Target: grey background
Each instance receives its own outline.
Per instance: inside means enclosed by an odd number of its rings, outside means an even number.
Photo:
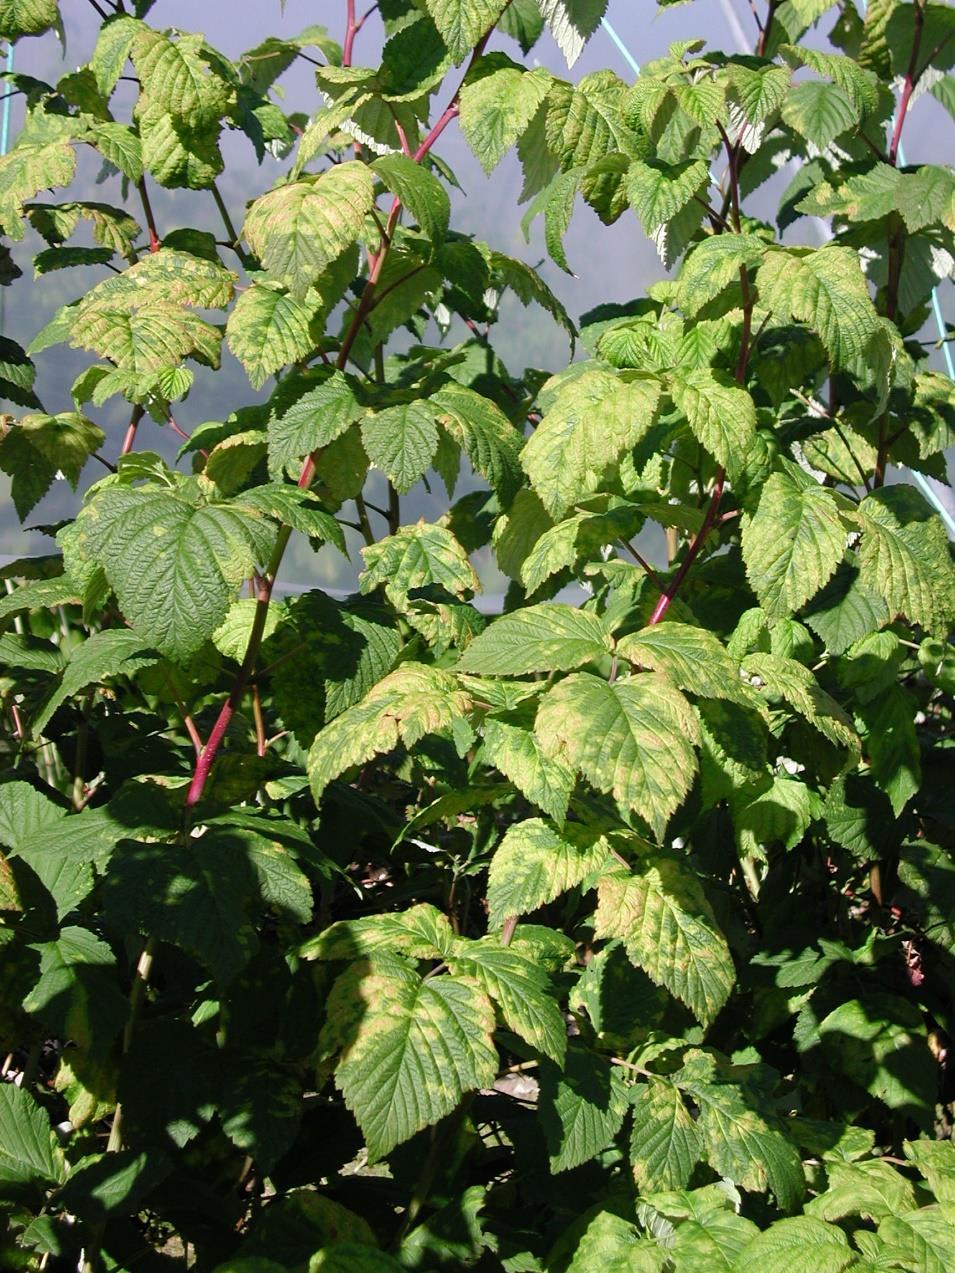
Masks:
[[[663,272],[655,251],[630,212],[608,229],[579,200],[567,240],[567,256],[578,276],[566,276],[547,259],[538,220],[527,244],[519,227],[520,167],[510,155],[489,178],[484,174],[453,124],[440,140],[438,151],[453,167],[465,193],[454,192],[453,224],[537,266],[574,318],[597,304],[639,296]],[[213,0],[158,0],[148,18],[151,24],[203,31],[211,43],[233,58],[269,35],[291,35],[318,21],[339,41],[344,31],[345,0],[264,0],[254,3]],[[756,24],[745,0],[697,0],[691,5],[659,9],[653,0],[610,0],[607,17],[641,65],[665,52],[671,41],[702,36],[709,46],[735,52],[756,42]],[[4,292],[3,332],[26,346],[55,310],[107,275],[98,267],[58,272],[34,280],[31,258],[43,245],[31,232],[12,250],[24,276]],[[100,20],[87,0],[64,0],[65,52],[53,34],[21,41],[16,48],[16,70],[51,82],[89,59]],[[556,370],[567,362],[567,336],[538,309],[525,310],[512,300],[504,304],[494,344],[514,372],[528,365]],[[188,398],[175,409],[178,422],[188,429],[267,396],[269,387],[253,392],[242,369],[224,347],[222,373],[196,368],[196,382]],[[245,203],[270,187],[291,162],[266,158],[260,168],[245,137],[227,131],[221,140],[227,169],[218,182],[236,225],[241,225]],[[353,542],[351,565],[329,548],[316,555],[296,535],[282,571],[286,587],[351,587],[360,564]],[[916,100],[904,136],[909,163],[937,161],[951,155],[952,123],[930,95]],[[630,83],[634,75],[606,32],[598,30],[571,72],[548,32],[530,58],[572,81],[606,66]],[[209,192],[165,191],[150,184],[160,234],[185,225],[223,233]],[[70,383],[91,360],[88,354],[59,346],[37,356],[37,392],[48,411],[70,409]],[[21,529],[9,497],[8,480],[0,473],[0,558],[50,550],[50,540]],[[81,147],[77,178],[69,196],[122,203],[118,177],[98,184],[99,163]],[[311,113],[317,104],[311,65],[299,60],[280,80],[286,109]],[[58,481],[27,521],[33,526],[71,516],[78,501],[64,481]],[[107,431],[106,455],[116,455],[130,410],[120,399],[87,413]],[[421,484],[403,502],[403,521],[440,515],[448,503],[442,486],[429,494]],[[373,14],[357,38],[354,61],[374,65],[382,42],[381,25]],[[789,171],[765,186],[747,206],[758,215],[772,217],[779,194],[792,175]],[[141,427],[139,445],[175,456],[177,439],[148,420]],[[476,562],[488,594],[504,585],[487,553]],[[786,237],[793,242],[818,243],[818,226],[802,218]],[[656,562],[663,558],[662,534],[650,527],[639,542]],[[437,115],[461,76],[456,70],[433,99]],[[806,37],[806,42],[824,48],[831,15]],[[22,119],[22,97],[11,102],[11,138],[15,138]],[[942,290],[942,306],[950,322],[953,314],[952,286]],[[491,44],[520,59],[520,50],[504,36]],[[93,461],[82,476],[84,485],[96,475]],[[134,86],[119,86],[132,106]],[[142,223],[138,199],[128,209]],[[469,489],[465,475],[455,495]],[[114,114],[124,117],[119,94]]]

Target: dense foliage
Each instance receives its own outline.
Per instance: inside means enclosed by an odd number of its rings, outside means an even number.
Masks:
[[[0,463],[24,519],[58,476],[89,480],[77,519],[54,528],[51,554],[13,563],[1,601],[0,977],[0,1261],[4,1268],[359,1273],[470,1268],[579,1273],[955,1269],[954,1093],[946,1059],[955,1027],[955,819],[951,802],[955,576],[943,524],[900,468],[940,477],[955,434],[955,394],[923,336],[932,288],[953,270],[955,177],[942,165],[900,166],[900,139],[916,94],[955,106],[955,10],[938,2],[769,0],[752,57],[678,44],[629,85],[607,70],[570,82],[526,65],[546,23],[572,66],[607,6],[600,0],[379,0],[386,41],[380,65],[362,65],[361,14],[344,1],[338,31],[269,39],[233,64],[197,35],[150,26],[152,0],[108,1],[92,61],[53,85],[13,75],[28,104],[26,124],[0,166],[0,227],[14,241],[30,226],[46,241],[35,270],[75,269],[76,293],[25,351],[3,341],[0,389],[26,412],[1,424]],[[436,143],[457,125],[488,171],[516,144],[530,204],[557,264],[578,193],[606,224],[635,214],[669,271],[647,296],[583,316],[578,358],[555,374],[507,367],[493,344],[497,304],[506,291],[577,336],[562,306],[531,267],[449,226],[451,173]],[[291,534],[344,550],[346,526],[364,537],[360,595],[271,597]],[[282,176],[249,203],[239,233],[217,188],[222,130],[238,130]],[[191,363],[216,368],[224,339],[257,391],[187,434]],[[221,211],[226,237],[155,224],[152,187],[206,191]],[[31,357],[64,342],[92,355],[68,402],[39,403]],[[58,23],[56,0],[0,0],[0,35],[12,41]],[[318,94],[311,119],[285,116],[275,81],[302,56],[313,61]],[[125,206],[69,198],[79,150],[98,151]],[[489,545],[509,586],[500,618],[481,613],[473,557]],[[433,524],[403,522],[402,497],[424,479],[448,488],[448,512]],[[774,225],[749,214],[753,193],[794,159]],[[667,527],[672,562],[655,571],[630,542],[648,521]],[[92,417],[117,396],[131,404],[126,434],[108,438]],[[158,426],[186,433],[177,468],[147,448]],[[114,117],[117,84],[135,82],[132,116]],[[484,481],[454,500],[461,464]]]

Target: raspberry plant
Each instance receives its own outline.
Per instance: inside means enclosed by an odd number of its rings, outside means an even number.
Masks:
[[[362,64],[362,17],[352,0],[295,39],[271,38],[232,63],[197,34],[160,28],[162,4],[108,0],[91,62],[52,85],[13,75],[27,121],[0,167],[0,228],[14,242],[31,226],[46,242],[34,268],[75,270],[76,293],[25,351],[3,341],[2,390],[23,412],[3,418],[0,462],[25,519],[59,474],[85,490],[47,555],[14,562],[1,603],[2,692],[0,1218],[4,1268],[349,1273],[470,1268],[525,1273],[936,1270],[955,1268],[955,1148],[951,1145],[955,840],[950,794],[955,582],[946,532],[909,475],[941,476],[955,426],[955,394],[924,336],[932,288],[953,269],[955,177],[941,164],[902,166],[899,145],[916,95],[955,105],[955,10],[940,2],[768,0],[747,57],[681,42],[629,84],[607,69],[570,82],[526,63],[546,25],[572,66],[607,6],[600,0],[379,0],[386,41],[379,65]],[[453,228],[442,134],[456,126],[488,172],[516,145],[528,203],[557,265],[578,194],[606,224],[623,217],[654,240],[668,273],[645,296],[571,319],[533,267]],[[507,292],[578,339],[583,354],[554,374],[509,366],[494,342],[497,299]],[[291,535],[344,551],[363,540],[359,594],[272,596]],[[191,364],[217,368],[223,339],[246,369],[251,390],[190,431]],[[261,162],[262,186],[234,222],[217,186],[224,129],[244,133]],[[225,239],[153,216],[155,186],[205,192],[222,214]],[[40,404],[31,360],[64,343],[91,355],[67,402]],[[0,0],[0,35],[12,42],[58,24],[56,0]],[[315,64],[315,113],[287,117],[275,83],[301,57]],[[90,146],[108,168],[112,203],[70,199],[78,152]],[[424,479],[448,489],[447,512],[432,524],[403,520],[402,498]],[[481,551],[511,580],[499,618],[475,607]],[[671,564],[655,570],[631,543],[647,522],[667,528]],[[764,183],[791,165],[774,223],[754,215]],[[114,399],[129,403],[129,427],[110,437],[94,419]],[[153,428],[184,435],[176,466],[148,448]],[[132,113],[118,110],[117,84],[133,79]],[[483,482],[455,500],[461,465]]]

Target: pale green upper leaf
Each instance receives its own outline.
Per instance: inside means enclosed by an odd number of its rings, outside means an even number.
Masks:
[[[900,614],[929,631],[945,633],[955,614],[955,569],[951,561],[948,542],[940,519],[912,486],[896,485],[875,492],[865,498],[858,509],[863,535],[859,554],[862,581],[884,599],[891,612]]]
[[[795,660],[781,655],[769,653],[753,653],[743,659],[742,666],[747,675],[756,677],[768,693],[784,699],[801,715],[835,744],[858,751],[859,741],[851,719],[837,701],[822,689],[810,670]]]
[[[373,465],[385,473],[400,494],[407,493],[426,472],[434,459],[439,439],[434,410],[427,401],[416,400],[387,408],[365,418],[361,427],[364,448]]]
[[[539,964],[518,949],[504,947],[492,936],[468,943],[460,940],[448,957],[449,968],[453,974],[467,976],[479,985],[498,1006],[505,1024],[517,1035],[558,1064],[562,1063],[566,1051],[567,1031],[557,1000],[550,989],[545,971]]]
[[[700,442],[732,476],[742,468],[755,443],[756,427],[756,410],[751,396],[724,374],[702,368],[674,371],[671,380],[671,394],[676,408],[685,415],[691,430]]]
[[[731,284],[739,280],[741,266],[752,267],[758,263],[767,245],[755,234],[713,234],[705,239],[688,254],[680,273],[678,295],[681,308],[688,314],[693,315]]]
[[[573,769],[560,759],[545,754],[531,729],[490,716],[485,720],[483,754],[484,761],[501,771],[529,801],[537,806],[557,823],[562,823],[566,817],[568,804],[576,779]]]
[[[814,483],[797,480],[789,473],[779,472],[771,475],[763,487],[755,514],[743,518],[742,549],[748,577],[765,611],[773,617],[785,617],[797,611],[827,583],[843,558],[847,538],[836,501],[830,492]]]
[[[356,239],[373,204],[373,173],[364,163],[352,160],[331,168],[319,177],[281,186],[255,201],[247,214],[244,233],[250,246],[267,270],[298,299],[302,299],[324,270]]]
[[[510,499],[523,482],[519,456],[523,441],[522,436],[492,400],[463,385],[450,381],[431,395],[429,401],[434,408],[437,420],[464,450],[475,470],[484,476],[493,490],[505,501]]]
[[[398,532],[361,551],[367,567],[360,580],[361,591],[368,593],[382,584],[391,601],[399,608],[406,602],[408,591],[434,584],[459,598],[479,588],[477,577],[462,547],[450,531],[441,526],[421,521],[417,524],[400,528]]]
[[[273,373],[307,355],[316,344],[310,328],[317,309],[278,289],[260,284],[254,284],[241,294],[228,319],[225,336],[232,352],[244,366],[253,388],[260,388]]]
[[[704,629],[672,621],[664,621],[622,638],[617,647],[617,654],[631,663],[666,673],[682,690],[707,698],[724,698],[751,705],[753,698],[740,678],[738,664],[714,634]]]
[[[462,61],[483,36],[494,26],[506,6],[506,0],[425,0],[425,7],[431,16],[455,61]]]
[[[465,671],[493,675],[518,675],[534,672],[571,670],[608,654],[612,647],[610,635],[602,619],[595,613],[561,603],[552,602],[524,608],[502,616],[489,625],[470,645],[464,654],[460,666]]]
[[[707,164],[700,159],[676,165],[636,160],[631,164],[627,177],[627,195],[647,235],[652,236],[664,225],[669,222],[698,195],[702,195],[709,181]]]
[[[653,1079],[635,1088],[633,1094],[633,1123],[630,1146],[631,1163],[636,1181],[641,1193],[652,1193],[662,1190],[685,1188],[702,1152],[702,1142],[694,1120],[688,1111],[678,1088],[665,1079]]]
[[[738,1273],[840,1273],[854,1262],[856,1257],[841,1229],[834,1225],[808,1216],[798,1216],[777,1221],[753,1239],[741,1253],[736,1268]]]
[[[561,757],[581,772],[598,790],[611,793],[624,809],[636,812],[659,834],[688,791],[698,766],[693,744],[699,741],[699,723],[689,703],[665,676],[650,673],[618,681],[612,685],[588,673],[575,673],[553,687],[542,699],[534,729],[546,753]]]
[[[448,918],[430,904],[422,903],[401,912],[376,914],[353,920],[337,921],[302,945],[300,952],[304,958],[337,961],[371,956],[380,951],[396,952],[416,960],[441,960],[452,952],[456,939]]]
[[[605,474],[620,458],[626,448],[634,446],[653,424],[661,390],[657,383],[637,380],[629,383],[606,371],[595,369],[582,374],[563,386],[520,455],[524,469],[547,510],[558,517],[575,503],[598,489]]]
[[[683,1068],[673,1080],[691,1095],[699,1110],[698,1124],[708,1161],[717,1172],[742,1188],[757,1191],[771,1190],[783,1211],[793,1211],[805,1193],[804,1171],[798,1150],[784,1132],[755,1084],[749,1086],[721,1073],[712,1054],[693,1050],[685,1055]]]
[[[804,323],[819,337],[836,367],[855,372],[863,365],[872,340],[881,329],[856,252],[850,248],[830,244],[818,249],[774,249],[767,252],[759,269],[758,282],[760,303],[772,311],[777,320],[786,321],[791,318]]]
[[[381,956],[374,963],[358,962],[338,979],[329,995],[323,1041],[341,1052],[335,1081],[364,1134],[370,1160],[379,1159],[404,1140],[450,1113],[467,1091],[492,1085],[497,1071],[497,1054],[491,1042],[495,1014],[489,998],[470,978],[445,976],[422,979],[409,965]]]
[[[37,35],[53,26],[59,19],[59,8],[57,0],[0,0],[0,36],[6,39],[13,40],[25,35]]]
[[[28,144],[21,144],[0,158],[0,227],[11,239],[18,241],[24,237],[23,214],[23,203],[48,187],[69,185],[74,176],[76,161],[74,147],[64,139]]]
[[[553,900],[562,893],[576,886],[609,862],[609,850],[605,841],[571,826],[559,834],[544,820],[533,818],[510,827],[491,860],[488,885],[489,921],[494,928],[510,917],[526,914]]]
[[[317,735],[308,755],[307,768],[314,797],[318,801],[329,782],[347,769],[393,749],[401,741],[410,747],[426,734],[449,729],[469,710],[470,698],[449,674],[439,669],[409,662],[401,665],[377,684],[361,702],[343,712]]]
[[[210,125],[222,115],[228,103],[230,91],[228,84],[212,70],[203,56],[203,37],[199,34],[184,35],[174,40],[157,31],[141,26],[131,41],[130,52],[141,86],[142,95],[140,109],[165,112],[173,117],[185,120],[192,127],[197,128]]]
[[[735,969],[727,943],[719,929],[700,880],[690,866],[674,854],[660,852],[641,858],[632,874],[618,868],[604,874],[599,884],[595,928],[597,937],[622,937],[631,960],[688,1006],[703,1026],[709,1025],[725,1003],[735,983]]]
[[[546,96],[550,85],[550,76],[542,67],[528,72],[499,53],[483,59],[478,68],[480,75],[464,86],[460,98],[460,118],[462,131],[470,147],[486,172],[491,172],[523,133]]]

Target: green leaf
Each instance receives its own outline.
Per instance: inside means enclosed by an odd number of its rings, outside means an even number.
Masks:
[[[502,502],[509,502],[524,481],[519,456],[523,441],[522,436],[492,400],[463,385],[449,382],[431,395],[429,402],[435,410],[436,418],[457,444],[463,448],[475,470],[483,475]]]
[[[631,961],[688,1006],[704,1027],[710,1025],[733,990],[736,968],[697,874],[676,854],[650,853],[640,859],[632,874],[617,870],[605,872],[599,883],[595,928],[596,937],[622,937]]]
[[[856,1254],[849,1246],[848,1239],[838,1226],[807,1216],[797,1216],[776,1221],[749,1243],[742,1252],[736,1266],[738,1273],[840,1273],[856,1262]]]
[[[828,1221],[836,1221],[851,1215],[858,1215],[876,1222],[888,1216],[915,1210],[916,1206],[914,1189],[910,1181],[886,1162],[877,1160],[852,1163],[832,1163],[828,1168],[828,1188],[807,1205],[807,1213]]]
[[[680,164],[667,164],[657,161],[636,160],[631,164],[626,181],[627,195],[648,237],[652,237],[692,201],[695,196],[704,194],[710,179],[706,163],[700,159]]]
[[[488,885],[489,922],[493,928],[502,925],[508,918],[527,914],[546,904],[599,871],[609,861],[606,841],[570,824],[560,835],[542,819],[533,818],[519,823],[509,828],[493,856],[489,870]]]
[[[260,388],[273,373],[302,359],[314,348],[315,340],[310,327],[318,311],[317,307],[308,305],[272,286],[255,283],[241,294],[227,321],[226,338],[231,350],[245,368],[253,388]]]
[[[600,659],[611,652],[612,642],[605,624],[597,614],[560,603],[543,603],[504,615],[494,621],[467,647],[460,664],[461,669],[472,673],[507,676],[538,672],[570,670]]]
[[[725,467],[731,476],[742,471],[742,462],[756,444],[756,415],[754,403],[748,392],[733,383],[729,376],[703,368],[676,372],[672,375],[670,389],[674,404],[685,416],[692,432],[703,446]]]
[[[381,956],[373,962],[357,962],[336,981],[328,998],[326,1023],[320,1042],[321,1051],[341,1051],[335,1075],[336,1084],[363,1131],[370,1161],[385,1157],[395,1146],[450,1113],[467,1091],[492,1086],[499,1062],[491,1041],[495,1012],[486,994],[471,979],[445,976],[422,979],[408,964]]]
[[[0,0],[0,36],[13,41],[24,35],[38,35],[59,22],[59,7],[56,0]]]
[[[292,485],[276,482],[243,491],[233,502],[233,507],[264,514],[277,522],[291,527],[312,539],[334,544],[343,555],[347,555],[343,531],[340,525],[332,515],[324,509],[315,495],[307,489]]]
[[[222,505],[197,507],[171,493],[159,490],[109,487],[84,508],[76,521],[80,549],[101,564],[125,615],[142,639],[177,661],[187,661],[224,620],[238,587],[252,574],[271,535],[263,518],[257,526],[252,516]]]
[[[402,912],[376,914],[353,920],[337,921],[316,936],[306,941],[299,950],[303,958],[338,961],[374,956],[382,952],[398,953],[415,960],[437,960],[446,958],[452,953],[457,939],[446,916],[430,904],[421,903]]]
[[[537,0],[513,0],[502,16],[498,25],[498,30],[514,38],[519,44],[523,52],[527,54],[540,37],[544,27],[544,21],[538,7]]]
[[[229,95],[229,85],[211,69],[209,62],[203,57],[204,41],[200,34],[182,35],[174,41],[157,31],[140,25],[130,45],[130,53],[141,87],[140,112],[163,112],[187,122],[196,129],[208,128],[216,123],[225,111]]]
[[[531,1046],[560,1066],[563,1062],[567,1045],[567,1030],[556,1000],[549,987],[546,972],[532,959],[515,948],[503,948],[495,938],[487,937],[476,941],[460,942],[448,957],[449,968],[454,975],[465,976],[477,983],[498,1006],[506,1026]]]
[[[922,1139],[904,1142],[905,1157],[914,1164],[920,1174],[927,1182],[938,1202],[950,1204],[955,1202],[955,1145],[950,1141],[938,1141]]]
[[[195,954],[223,986],[231,982],[243,968],[257,947],[256,933],[244,910],[255,889],[255,877],[247,858],[230,838],[207,834],[185,845],[121,840],[113,852],[103,884],[104,907],[111,921],[125,932],[148,934]]]
[[[930,1126],[936,1091],[936,1066],[930,1050],[921,1014],[909,1000],[887,992],[874,992],[865,999],[848,999],[842,1002],[819,1023],[818,1030],[826,1062],[839,1074],[849,1079],[888,1107],[914,1119],[923,1130]]]
[[[565,820],[570,796],[576,780],[574,770],[558,759],[546,756],[532,730],[499,718],[490,717],[485,720],[482,757],[484,761],[498,769],[526,798],[559,824]]]
[[[40,977],[24,1002],[24,1010],[36,1015],[59,1036],[102,1056],[108,1051],[128,1018],[128,1003],[119,988],[115,958],[110,947],[84,928],[68,926],[62,929],[55,941],[33,945],[40,957]]]
[[[901,1216],[890,1216],[879,1225],[878,1234],[887,1244],[890,1257],[904,1262],[902,1266],[924,1273],[946,1273],[955,1258],[955,1213],[949,1204],[943,1207],[929,1207]]]
[[[945,634],[955,614],[955,570],[950,559],[948,542],[939,517],[912,486],[896,485],[881,489],[867,496],[858,507],[863,536],[859,556],[862,581],[885,601],[891,613],[900,614],[932,633]]]
[[[632,1098],[634,1114],[630,1145],[630,1157],[639,1191],[644,1194],[685,1188],[702,1154],[702,1141],[693,1118],[687,1109],[678,1088],[668,1080],[655,1078],[634,1088]]]
[[[455,62],[463,61],[480,39],[495,25],[506,5],[506,0],[424,0],[424,5],[434,22]]]
[[[635,811],[660,835],[689,789],[697,766],[693,744],[699,742],[699,724],[687,700],[665,677],[651,673],[610,684],[588,673],[575,673],[560,682],[543,696],[534,729],[545,753],[563,759],[579,771],[600,791],[611,793],[623,809]]]
[[[538,0],[540,10],[570,68],[574,65],[588,40],[598,27],[606,11],[608,0]]]
[[[748,855],[758,855],[769,845],[780,843],[787,849],[792,849],[801,841],[813,818],[815,807],[810,791],[804,783],[784,776],[775,775],[767,789],[761,781],[755,788],[744,789],[732,798],[733,821],[741,853]]]
[[[689,315],[696,315],[702,307],[722,293],[726,288],[739,281],[741,267],[752,268],[759,263],[767,246],[758,236],[751,234],[715,234],[705,239],[688,254],[680,273],[678,293],[680,307]]]
[[[105,442],[105,433],[80,413],[68,412],[54,416],[35,414],[24,416],[18,424],[3,428],[0,432],[0,470],[12,476],[11,493],[15,507],[22,521],[61,473],[75,490],[87,459]]]
[[[340,371],[321,369],[317,372],[285,379],[271,400],[268,429],[269,469],[278,475],[288,464],[329,445],[365,414],[366,409],[359,399],[354,382]]]
[[[888,621],[888,610],[881,598],[862,584],[858,567],[846,561],[838,567],[832,579],[807,608],[803,615],[804,621],[822,640],[831,653],[842,654],[856,641],[868,634],[876,631]]]
[[[609,372],[594,369],[583,372],[562,387],[520,455],[525,471],[547,510],[555,518],[599,488],[607,473],[626,450],[636,445],[653,424],[660,396],[660,385],[646,381],[627,382]]]
[[[524,132],[549,91],[552,77],[541,67],[529,72],[500,53],[495,53],[481,58],[460,95],[460,113],[461,129],[468,144],[486,172],[490,173]]]
[[[463,549],[450,531],[441,526],[422,522],[401,528],[398,532],[361,551],[367,568],[361,578],[361,591],[366,594],[382,584],[389,599],[399,610],[405,604],[409,591],[434,585],[459,598],[479,589],[477,577]]]
[[[258,199],[251,206],[246,218],[244,233],[250,247],[273,277],[287,286],[292,296],[300,301],[326,268],[343,253],[358,236],[366,217],[373,205],[373,174],[365,164],[352,160],[331,168],[319,177],[281,186]]]
[[[15,1185],[28,1184],[34,1181],[59,1182],[65,1174],[63,1158],[46,1112],[37,1103],[30,1093],[14,1083],[7,1082],[0,1085],[0,1180]]]
[[[618,1073],[604,1057],[598,1056],[571,1040],[568,1046],[563,1070],[550,1063],[542,1063],[540,1070],[540,1089],[539,1112],[549,1154],[551,1172],[555,1173],[571,1169],[590,1160],[609,1146],[621,1129],[628,1107],[627,1091]]]
[[[686,692],[706,698],[728,699],[752,707],[753,697],[740,677],[738,663],[715,636],[707,630],[672,621],[664,621],[621,638],[617,646],[617,655],[634,665],[665,673],[680,688]]]
[[[858,124],[860,115],[859,108],[849,100],[846,94],[838,85],[817,81],[810,81],[797,84],[788,91],[782,105],[782,120],[802,137],[824,150],[836,137]]]
[[[5,844],[12,849],[26,848],[40,831],[60,821],[65,812],[30,784],[16,781],[0,783],[0,844]]]
[[[745,656],[742,666],[747,675],[756,677],[770,695],[781,697],[834,744],[858,751],[859,741],[850,718],[839,704],[819,686],[809,669],[792,659],[779,655],[758,653]]]
[[[99,31],[90,64],[99,92],[106,98],[112,93],[127,62],[133,41],[143,28],[139,19],[121,15],[112,21],[104,24]]]
[[[34,258],[34,272],[37,277],[61,269],[84,265],[100,265],[110,263],[114,254],[111,248],[53,247],[38,253]]]
[[[406,494],[425,473],[433,462],[439,439],[434,410],[427,401],[416,400],[411,402],[397,405],[368,416],[363,420],[361,428],[364,447],[371,462],[385,474],[401,494]]]
[[[22,142],[0,159],[0,227],[14,242],[24,238],[24,202],[49,187],[68,186],[73,179],[76,166],[75,148],[65,139],[32,143]]]
[[[760,267],[758,279],[760,301],[784,323],[791,318],[806,324],[819,338],[829,354],[834,366],[857,374],[865,362],[871,341],[881,330],[856,251],[842,246],[826,245],[818,249],[773,249],[767,252]]]
[[[784,617],[798,610],[829,581],[843,557],[846,544],[846,534],[836,501],[830,492],[814,483],[798,479],[788,472],[773,473],[762,488],[756,513],[743,519],[742,547],[748,577],[765,611],[772,617]]]
[[[919,707],[916,699],[894,680],[871,701],[859,706],[859,713],[865,722],[867,731],[864,745],[869,761],[871,775],[877,785],[888,796],[894,814],[897,818],[913,796],[917,794],[922,784],[921,753],[915,722]]]
[[[30,719],[31,730],[35,737],[40,735],[54,713],[66,700],[93,685],[98,685],[108,678],[130,674],[157,661],[158,656],[150,652],[147,643],[135,633],[122,629],[96,632],[70,651],[70,658],[57,684],[53,686],[38,710]]]
[[[800,1203],[805,1191],[805,1180],[800,1156],[795,1146],[780,1130],[771,1107],[763,1109],[763,1095],[756,1084],[723,1079],[713,1055],[694,1050],[687,1053],[683,1068],[673,1080],[691,1095],[699,1108],[698,1124],[710,1165],[719,1173],[745,1189],[764,1191],[770,1188],[783,1210],[791,1211]]]
[[[469,696],[458,688],[454,678],[439,669],[409,662],[403,664],[377,684],[360,703],[347,709],[318,734],[308,754],[307,765],[313,796],[318,802],[330,781],[352,766],[366,763],[375,756],[392,750],[401,741],[409,748],[427,734],[451,729],[455,722],[465,715],[470,705]]]
[[[434,242],[440,242],[447,233],[450,215],[450,199],[444,187],[434,174],[412,159],[402,154],[390,154],[375,160],[371,165],[372,170],[381,178],[387,189],[396,195],[411,214],[422,231]]]

